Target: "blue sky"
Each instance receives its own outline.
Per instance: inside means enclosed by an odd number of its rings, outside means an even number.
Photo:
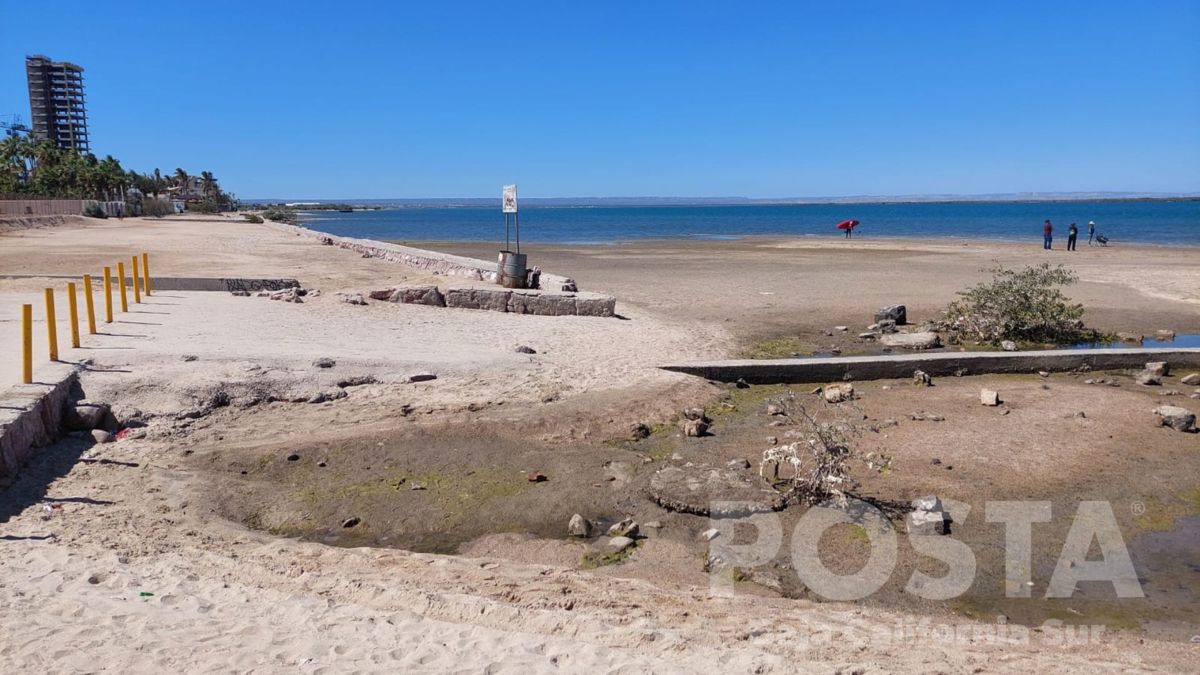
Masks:
[[[22,58],[37,52],[84,65],[93,148],[139,170],[211,170],[240,197],[325,198],[494,196],[502,183],[519,182],[523,196],[784,196],[1094,190],[1200,192],[1200,2],[739,2],[243,2],[167,3],[0,0],[0,116],[29,113]]]

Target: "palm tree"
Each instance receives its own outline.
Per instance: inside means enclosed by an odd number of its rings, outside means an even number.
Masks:
[[[213,174],[208,171],[203,171],[200,175],[202,183],[202,192],[206,198],[215,198],[219,190],[216,180]]]
[[[189,187],[190,176],[188,174],[183,168],[177,168],[174,173],[174,178],[176,186],[180,188],[181,193],[187,191]]]

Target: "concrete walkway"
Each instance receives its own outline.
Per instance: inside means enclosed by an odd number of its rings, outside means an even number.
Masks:
[[[908,378],[918,369],[935,376],[960,374],[1027,373],[1042,371],[1070,371],[1085,367],[1095,370],[1141,368],[1148,362],[1165,361],[1174,370],[1200,367],[1200,349],[1142,348],[1111,348],[1107,349],[1077,349],[1011,352],[946,352],[872,356],[759,360],[731,360],[662,365],[662,369],[699,376],[713,381],[734,382],[740,379],[756,384],[829,382],[846,379],[857,380]]]

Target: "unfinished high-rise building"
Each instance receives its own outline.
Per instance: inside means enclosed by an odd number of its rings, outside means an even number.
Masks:
[[[37,138],[51,141],[61,148],[85,152],[90,152],[83,84],[83,67],[67,62],[56,62],[44,56],[35,55],[26,57],[26,66],[32,121],[32,134]]]

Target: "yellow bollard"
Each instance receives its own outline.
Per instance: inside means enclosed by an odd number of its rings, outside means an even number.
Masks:
[[[33,340],[32,319],[33,306],[30,304],[22,304],[22,356],[23,360],[22,377],[22,382],[26,384],[32,383],[33,366],[32,345]]]
[[[147,296],[151,296],[151,285],[148,258],[148,253],[144,252],[141,254],[142,260],[142,270],[144,290],[144,294]]]
[[[72,348],[80,348],[80,338],[77,307],[76,286],[75,282],[68,282],[68,298],[69,320],[71,331]]]
[[[106,323],[113,323],[113,310],[112,287],[111,268],[106,266],[104,269],[104,283]]]
[[[125,277],[125,270],[123,262],[117,262],[117,269],[119,292],[121,313],[128,312],[128,302]]]
[[[132,287],[134,299],[134,302],[140,304],[141,302],[141,295],[139,273],[139,262],[137,256],[132,256],[131,260],[132,268]]]
[[[47,333],[49,350],[49,359],[52,361],[58,361],[58,356],[57,329],[56,322],[54,296],[52,288],[45,288],[45,298],[47,329]]]
[[[86,310],[89,334],[97,334],[92,284],[90,275],[83,275],[85,299],[85,306]]]

